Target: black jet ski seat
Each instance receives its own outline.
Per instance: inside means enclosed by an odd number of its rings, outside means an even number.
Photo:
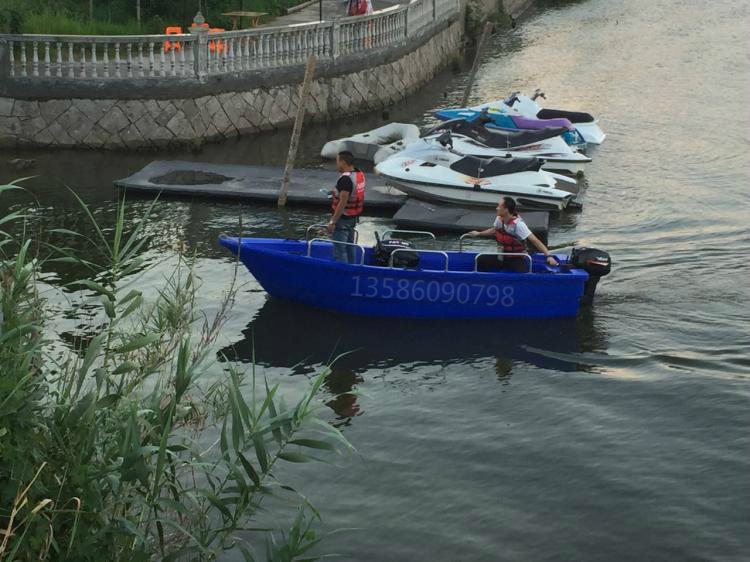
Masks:
[[[567,129],[563,127],[552,127],[536,130],[525,130],[517,132],[508,132],[496,130],[491,130],[476,122],[463,121],[452,123],[451,128],[452,132],[466,136],[488,147],[501,149],[510,148],[531,144],[566,133]]]
[[[537,113],[536,118],[541,119],[549,119],[566,118],[572,123],[589,123],[594,121],[593,116],[589,113],[550,109],[542,109]]]
[[[451,164],[450,168],[455,171],[476,178],[484,178],[526,171],[535,171],[539,170],[543,162],[535,157],[497,157],[489,159],[483,159],[471,156],[465,156],[465,157]]]

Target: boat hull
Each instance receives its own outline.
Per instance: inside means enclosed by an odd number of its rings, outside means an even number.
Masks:
[[[587,123],[574,123],[575,128],[586,142],[592,144],[601,144],[606,139],[606,135],[598,125],[597,120]]]
[[[448,252],[451,271],[443,271],[444,257],[439,254],[424,254],[418,270],[336,263],[332,258],[332,244],[326,241],[312,243],[310,256],[306,256],[308,243],[274,239],[251,239],[221,238],[220,243],[238,257],[266,291],[272,296],[320,308],[355,314],[374,316],[422,318],[538,318],[571,317],[577,314],[588,273],[574,269],[566,271],[545,266],[541,255],[535,257],[535,271],[546,271],[531,273],[478,273],[473,271],[474,254],[467,252]],[[372,256],[372,249],[367,249],[367,264]]]
[[[381,173],[382,177],[386,179],[387,183],[409,195],[418,199],[433,201],[440,201],[453,204],[492,207],[496,207],[501,196],[510,196],[514,198],[521,209],[534,210],[560,211],[567,206],[568,200],[552,199],[530,194],[520,194],[511,190],[506,191],[500,188],[490,190],[485,188],[474,189],[446,186],[409,181],[402,178],[392,177]]]

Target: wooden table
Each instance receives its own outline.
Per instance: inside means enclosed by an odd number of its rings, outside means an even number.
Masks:
[[[234,11],[232,12],[223,13],[222,15],[227,16],[232,18],[232,29],[234,30],[238,29],[237,20],[240,18],[245,17],[250,18],[250,27],[255,27],[258,25],[259,19],[263,16],[268,14],[264,12],[242,11]]]

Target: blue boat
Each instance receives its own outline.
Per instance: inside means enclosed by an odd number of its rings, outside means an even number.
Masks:
[[[323,239],[303,241],[268,238],[234,238],[221,236],[220,243],[240,259],[265,290],[272,296],[326,309],[361,315],[421,318],[547,318],[576,316],[582,301],[590,301],[600,276],[597,267],[609,269],[609,256],[599,250],[592,274],[573,265],[566,256],[557,256],[560,267],[548,267],[542,254],[524,255],[532,268],[528,273],[494,272],[477,272],[478,257],[488,254],[465,251],[441,251],[410,248],[407,244],[392,246],[397,240],[388,240],[387,262],[383,260],[382,248],[356,245],[358,264],[337,263],[333,258],[332,241]]]
[[[490,120],[483,124],[489,128],[496,128],[504,131],[535,130],[550,127],[565,127],[569,129],[561,135],[567,144],[582,151],[586,150],[587,144],[581,135],[567,119],[547,119],[543,120],[511,115],[497,111],[491,110],[482,115]],[[435,111],[432,115],[443,121],[457,119],[474,120],[482,114],[481,110],[470,108],[454,108]]]

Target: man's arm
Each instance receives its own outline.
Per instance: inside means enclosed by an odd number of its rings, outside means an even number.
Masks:
[[[551,265],[559,265],[557,261],[550,253],[547,247],[532,233],[526,238],[541,252],[547,257],[547,262],[552,261]]]
[[[496,229],[493,227],[490,228],[482,231],[471,231],[466,235],[473,237],[484,237],[494,235]]]

